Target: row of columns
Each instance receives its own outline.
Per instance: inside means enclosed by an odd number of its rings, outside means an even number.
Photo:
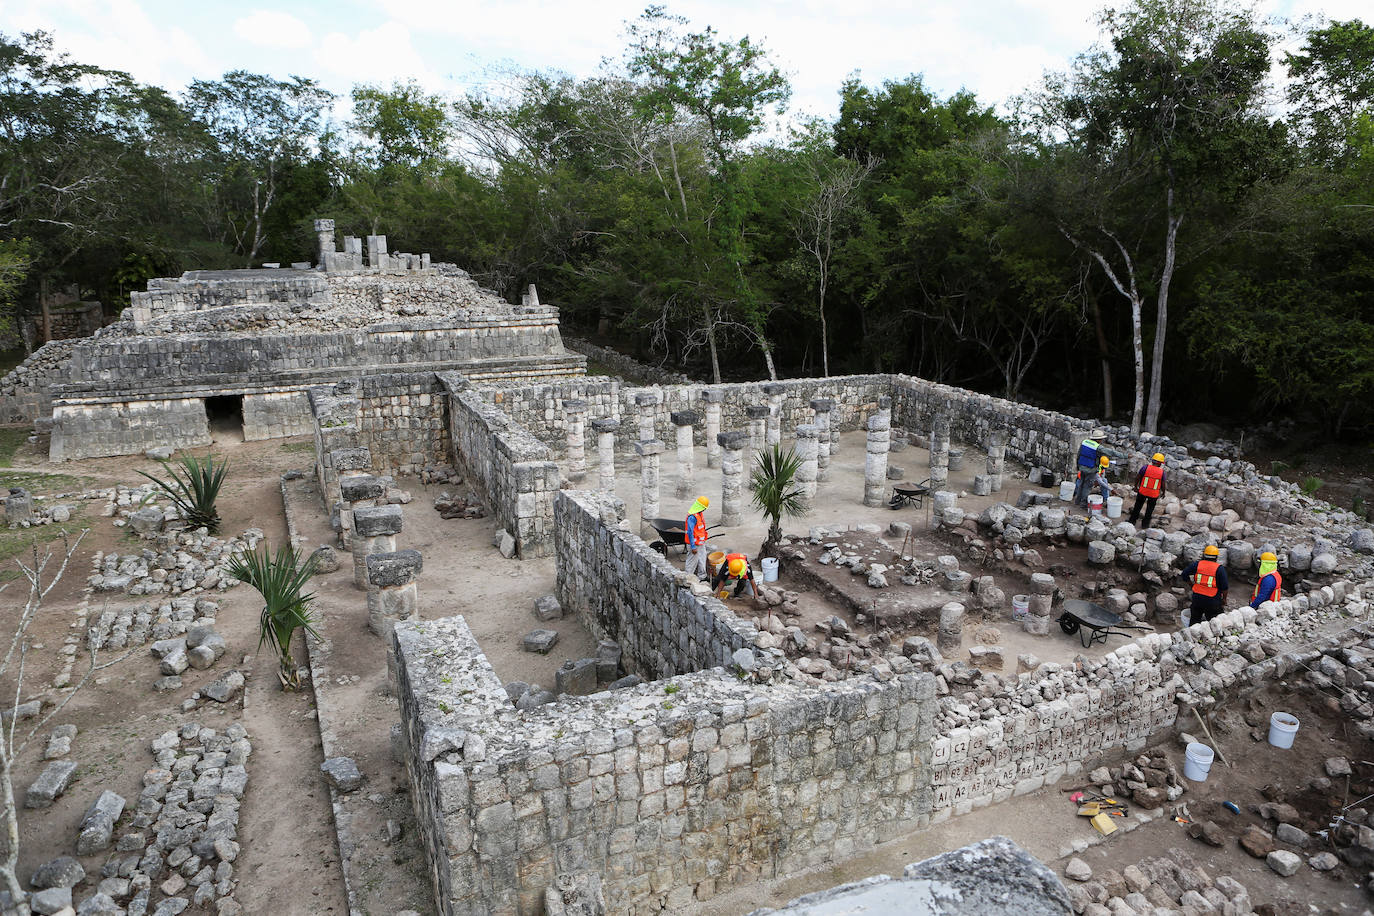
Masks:
[[[385,639],[396,621],[418,618],[417,604],[418,592],[416,583],[422,567],[422,558],[418,550],[396,550],[396,538],[403,528],[403,511],[400,505],[380,504],[386,489],[383,479],[371,474],[371,451],[364,447],[335,449],[330,454],[332,464],[339,474],[341,500],[339,510],[341,523],[340,542],[351,554],[354,586],[367,592],[368,629]]]
[[[675,497],[687,499],[696,491],[694,431],[698,423],[705,425],[708,467],[722,469],[721,523],[726,526],[740,525],[746,466],[746,451],[756,452],[781,442],[781,412],[785,386],[768,384],[762,387],[770,403],[744,407],[748,429],[724,432],[720,430],[723,393],[712,390],[703,392],[704,411],[686,410],[670,412],[678,472]],[[796,480],[804,501],[814,501],[819,483],[828,480],[832,456],[839,450],[832,418],[834,400],[818,397],[809,402],[815,419],[796,428],[796,451],[802,462]],[[659,392],[643,391],[634,394],[638,439],[635,446],[641,468],[641,518],[645,521],[660,517],[661,458],[668,445],[655,438]],[[888,453],[891,445],[891,398],[883,395],[867,424],[863,504],[875,508],[886,503]],[[565,400],[569,478],[577,482],[586,476],[585,437],[587,402],[580,399]],[[930,482],[932,490],[946,489],[951,462],[950,417],[937,413],[932,422],[930,445]],[[600,417],[589,422],[597,437],[600,491],[615,493],[615,443],[620,420]],[[996,492],[1002,488],[1007,433],[993,429],[989,440],[986,479],[975,483]]]

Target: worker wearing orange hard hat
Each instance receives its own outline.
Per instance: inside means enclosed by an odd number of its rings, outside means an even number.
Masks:
[[[1223,611],[1229,587],[1227,570],[1219,561],[1219,549],[1214,545],[1209,545],[1204,548],[1202,557],[1183,571],[1182,576],[1189,583],[1191,590],[1190,623],[1195,624],[1211,619]]]
[[[706,544],[709,534],[704,518],[704,511],[711,504],[706,496],[699,496],[692,505],[686,518],[684,540],[687,550],[685,566],[686,572],[694,575],[703,580],[707,578],[707,549]]]
[[[758,592],[747,556],[741,553],[728,553],[721,564],[712,583],[713,591],[720,589],[727,579],[735,582],[733,597],[740,597],[747,583],[753,597],[758,599]]]
[[[1157,501],[1165,492],[1165,454],[1156,452],[1150,460],[1138,471],[1136,487],[1137,494],[1134,506],[1129,516],[1129,521],[1134,525],[1144,507],[1144,527],[1149,529]]]

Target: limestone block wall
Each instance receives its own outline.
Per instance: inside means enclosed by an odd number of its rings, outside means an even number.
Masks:
[[[210,273],[190,272],[179,278],[160,278],[149,280],[147,291],[133,291],[128,311],[134,325],[141,325],[158,316],[255,303],[306,301],[326,293],[328,289],[323,277],[307,272],[286,270],[279,276],[264,276],[258,271],[227,271]]]
[[[586,356],[614,375],[636,385],[664,384],[669,385],[693,385],[693,379],[686,375],[643,363],[616,350],[594,344],[587,340],[563,334],[563,340],[566,347]]]
[[[446,390],[433,372],[408,374],[364,376],[359,380],[358,432],[360,443],[371,449],[375,472],[396,475],[417,473],[422,467],[446,463],[450,448]]]
[[[71,405],[59,403],[54,406],[50,458],[55,461],[132,454],[155,446],[168,445],[180,449],[207,445],[211,442],[203,398],[170,398],[131,401],[109,400]]]
[[[758,632],[751,622],[740,619],[716,597],[694,595],[690,576],[679,581],[677,568],[637,536],[614,525],[614,509],[608,499],[592,491],[559,491],[554,503],[554,532],[558,560],[557,593],[564,610],[577,612],[594,637],[619,642],[627,670],[652,680],[712,667],[732,665],[731,655],[743,648],[754,654],[760,667],[775,670],[784,662],[780,652],[757,650],[753,644]]]
[[[675,912],[738,882],[836,861],[929,821],[928,743],[935,684],[929,675],[905,674],[885,683],[858,678],[817,690],[789,683],[758,686],[715,669],[522,711],[515,710],[461,617],[398,624],[394,632],[395,680],[412,794],[441,914],[541,913],[544,890],[560,872],[599,873],[609,913]]]
[[[559,488],[560,472],[547,447],[521,425],[477,394],[458,372],[446,372],[438,376],[447,393],[450,441],[454,463],[466,469],[468,479],[478,487],[501,527],[514,536],[520,557],[546,556],[553,552],[553,499]]]
[[[256,393],[244,395],[242,408],[243,418],[243,432],[245,441],[290,437],[310,434],[314,431],[312,409],[307,391],[297,390]]]
[[[335,385],[311,388],[307,392],[311,408],[316,460],[315,468],[324,510],[330,514],[341,498],[338,472],[333,465],[331,454],[335,449],[352,448],[361,445],[358,424],[360,408],[356,381],[348,380]]]

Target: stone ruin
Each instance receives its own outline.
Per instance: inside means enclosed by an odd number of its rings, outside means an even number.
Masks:
[[[1087,421],[899,374],[757,383],[628,385],[618,377],[586,377],[583,358],[563,348],[556,311],[530,294],[519,307],[500,302],[457,269],[387,252],[381,237],[335,251],[331,225],[319,224],[322,270],[195,272],[149,285],[119,323],[71,347],[50,372],[52,457],[71,458],[204,444],[208,437],[207,397],[242,397],[245,439],[311,434],[320,495],[353,565],[369,629],[384,639],[401,720],[397,733],[440,913],[559,912],[560,901],[593,897],[612,912],[670,912],[744,882],[843,860],[885,841],[1068,779],[1080,780],[1188,726],[1186,717],[1319,661],[1328,683],[1340,672],[1361,734],[1374,733],[1374,708],[1356,691],[1365,667],[1374,534],[1358,519],[1232,458],[1198,459],[1167,439],[1108,434],[1135,458],[1161,450],[1169,457],[1169,491],[1154,529],[1074,517],[1041,488],[968,512],[947,480],[976,449],[987,455],[971,493],[995,498],[1023,465],[1034,479],[1067,477]],[[819,528],[784,544],[784,562],[842,562],[867,589],[935,583],[946,595],[923,616],[937,638],[862,644],[832,623],[813,633],[739,615],[653,548],[649,521],[661,507],[660,478],[666,465],[683,481],[719,480],[721,523],[741,524],[747,455],[769,443],[797,443],[806,499],[829,487],[841,434],[863,431],[863,483],[852,502],[881,506],[898,471],[890,459],[914,441],[928,447],[933,527],[951,550],[934,564],[889,566],[839,548],[839,533]],[[421,620],[423,557],[404,546],[400,508],[389,505],[395,475],[435,476],[451,467],[498,525],[497,547],[509,558],[555,557],[558,593],[538,615],[575,614],[606,652],[559,673],[559,695],[503,685],[461,616]],[[1211,542],[1243,577],[1264,547],[1280,554],[1289,597],[1172,632],[1150,632],[1098,657],[1044,664],[1027,655],[1005,674],[988,649],[957,659],[966,612],[1005,612],[1005,588],[960,566],[993,560],[1025,570],[1029,612],[1013,624],[1040,638],[1072,584],[1044,559],[1050,550],[1080,551],[1102,575],[1081,592],[1138,621],[1175,615],[1181,600],[1171,577]],[[1143,807],[1173,797],[1176,779],[1153,785],[1118,766],[1110,776]],[[616,465],[639,468],[642,517],[629,519],[614,492]],[[767,603],[782,610],[790,599],[777,589]]]
[[[135,454],[157,446],[186,448],[210,444],[210,420],[217,410],[240,416],[246,441],[292,436],[311,432],[309,388],[376,373],[454,371],[473,381],[490,382],[583,375],[586,358],[562,347],[557,309],[539,304],[535,294],[514,307],[481,287],[455,266],[431,263],[428,255],[388,253],[386,236],[369,236],[365,255],[360,239],[345,236],[343,252],[334,251],[333,220],[318,220],[321,270],[302,263],[285,269],[190,271],[175,279],[153,279],[145,292],[134,292],[120,320],[87,338],[49,343],[0,382],[0,423],[35,423],[50,436],[49,454],[52,460]]]

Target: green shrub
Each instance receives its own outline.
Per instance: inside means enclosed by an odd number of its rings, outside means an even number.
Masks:
[[[178,468],[166,461],[159,462],[167,473],[167,478],[159,478],[145,472],[138,472],[151,481],[175,504],[181,515],[193,527],[205,527],[212,533],[217,531],[221,521],[216,508],[216,502],[228,468],[227,460],[217,464],[213,455],[203,459],[184,455]]]
[[[1300,485],[1301,491],[1306,495],[1311,496],[1324,486],[1325,482],[1322,478],[1314,476],[1309,476],[1302,481]]]
[[[318,619],[311,607],[314,600],[314,594],[302,594],[306,583],[316,573],[317,561],[313,553],[302,562],[292,545],[283,545],[270,555],[265,545],[261,551],[235,554],[231,559],[226,571],[232,578],[247,583],[260,593],[265,603],[260,616],[260,647],[269,642],[279,659],[279,677],[285,689],[294,689],[301,683],[291,653],[291,641],[296,631],[301,628],[315,635],[314,625]]]

